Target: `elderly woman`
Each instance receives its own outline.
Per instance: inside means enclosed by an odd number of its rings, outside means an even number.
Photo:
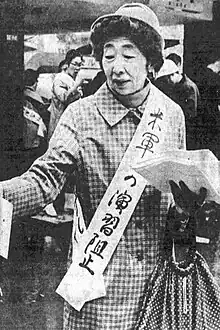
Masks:
[[[76,266],[81,267],[77,279],[72,276],[73,281],[64,310],[64,329],[97,330],[124,329],[134,329],[145,287],[149,276],[154,268],[163,237],[166,217],[169,204],[169,197],[148,184],[131,168],[132,162],[172,148],[185,148],[185,125],[182,109],[151,84],[148,77],[158,71],[163,63],[163,40],[160,34],[158,19],[147,6],[138,3],[121,6],[115,14],[107,15],[96,20],[92,27],[91,36],[95,56],[99,60],[107,80],[95,94],[70,104],[63,114],[51,139],[48,151],[23,175],[2,183],[3,196],[13,204],[13,217],[19,216],[35,212],[54,200],[62,188],[69,174],[74,173],[76,178],[76,191],[81,205],[86,227],[91,228],[91,238],[82,249],[85,255]],[[104,285],[99,279],[94,283],[96,268],[105,260],[106,264],[100,266],[104,279]],[[86,293],[85,301],[80,305],[81,296]],[[88,283],[84,280],[84,276],[91,276]],[[73,264],[79,254],[73,254]],[[98,234],[94,229],[99,228]]]

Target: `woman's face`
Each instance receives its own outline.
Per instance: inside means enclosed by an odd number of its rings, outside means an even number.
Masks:
[[[74,78],[75,78],[81,67],[83,63],[81,58],[78,56],[73,59],[72,60],[68,67],[67,66],[67,70],[66,70],[68,74],[72,76]]]
[[[124,96],[133,94],[143,88],[147,77],[147,60],[133,42],[128,39],[123,37],[120,37],[109,41],[105,43],[104,48],[102,62],[103,69],[105,73],[107,80],[108,85],[112,91]]]

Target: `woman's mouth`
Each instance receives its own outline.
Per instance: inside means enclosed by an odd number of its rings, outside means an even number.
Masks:
[[[118,85],[116,86],[121,88],[126,86],[125,85],[130,81],[126,80],[120,80],[116,79],[112,81],[114,82],[113,83],[116,85]]]

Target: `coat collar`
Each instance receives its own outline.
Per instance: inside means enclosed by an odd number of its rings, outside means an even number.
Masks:
[[[111,127],[115,125],[123,119],[128,113],[131,109],[132,108],[127,108],[117,100],[107,86],[105,82],[94,95],[97,108],[101,115]],[[143,112],[145,107],[146,101],[138,108],[143,114]]]
[[[24,90],[24,95],[33,99],[44,105],[45,104],[41,96],[34,90],[33,89],[32,87],[26,86]]]

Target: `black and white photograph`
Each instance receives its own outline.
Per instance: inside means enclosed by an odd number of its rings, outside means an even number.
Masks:
[[[0,0],[0,246],[0,330],[220,330],[220,57],[220,0]]]

